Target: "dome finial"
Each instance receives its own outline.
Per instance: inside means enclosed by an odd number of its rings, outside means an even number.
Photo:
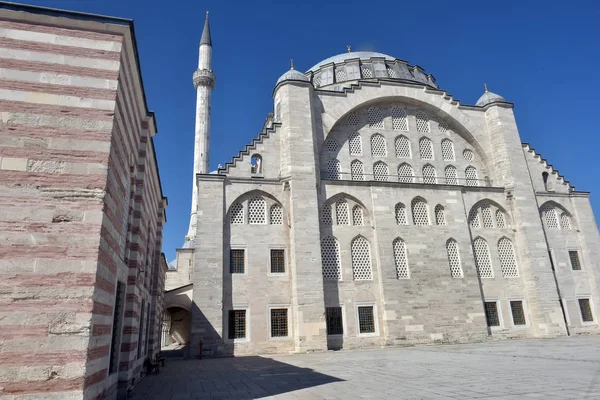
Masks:
[[[488,88],[486,83],[484,81],[484,84],[485,92],[489,92]]]
[[[209,13],[208,9],[206,12],[206,19],[208,19]]]
[[[296,69],[294,67],[294,63],[293,59],[290,59],[291,67],[290,69],[292,70]]]
[[[351,51],[351,46],[349,45],[347,45],[347,52],[350,53]]]

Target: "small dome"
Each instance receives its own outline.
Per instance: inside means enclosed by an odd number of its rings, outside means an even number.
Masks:
[[[484,94],[480,97],[476,104],[476,106],[478,106],[482,107],[492,103],[499,102],[507,102],[503,97],[495,93],[486,90]]]
[[[290,69],[282,75],[281,76],[277,81],[276,85],[277,85],[282,82],[287,81],[297,81],[310,82],[309,80],[305,75],[298,71],[294,69]]]

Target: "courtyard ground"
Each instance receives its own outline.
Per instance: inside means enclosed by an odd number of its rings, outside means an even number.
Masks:
[[[460,345],[446,345],[331,352],[312,354],[272,356],[255,356],[220,359],[188,360],[167,360],[167,364],[158,375],[148,375],[134,388],[133,400],[249,399],[257,398],[266,399],[519,399],[528,398],[551,399],[600,399],[600,336],[555,339],[507,341]]]

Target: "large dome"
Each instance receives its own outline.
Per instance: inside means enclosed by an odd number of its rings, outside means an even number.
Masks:
[[[384,58],[389,61],[394,61],[395,58],[385,54],[376,52],[347,52],[330,57],[316,64],[307,71],[316,71],[321,67],[328,64],[335,63],[341,63],[347,60],[356,59],[365,60],[369,60],[372,58]]]

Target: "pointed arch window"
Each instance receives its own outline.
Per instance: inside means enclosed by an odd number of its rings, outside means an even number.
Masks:
[[[340,179],[341,171],[341,165],[339,160],[335,159],[332,159],[327,162],[327,168],[326,175],[327,179],[334,180],[338,180]]]
[[[442,122],[438,123],[438,128],[441,133],[447,133],[449,129],[446,123]]]
[[[338,142],[332,139],[329,139],[325,141],[325,148],[326,148],[328,152],[334,153],[338,151],[339,150],[339,146]]]
[[[383,115],[383,114],[380,108],[376,107],[370,107],[367,112],[368,116],[369,126],[371,128],[380,129],[384,128]]]
[[[270,211],[270,223],[274,225],[282,225],[283,223],[283,212],[282,208],[279,204],[275,204],[271,206]]]
[[[336,224],[339,225],[349,225],[349,211],[347,202],[344,199],[340,199],[335,202],[336,218]]]
[[[322,209],[321,212],[320,221],[322,225],[332,225],[333,221],[332,218],[332,214],[331,205],[329,204],[325,204]]]
[[[452,278],[463,278],[463,273],[459,253],[458,247],[458,243],[453,239],[449,239],[446,243],[447,254],[448,256],[449,266]]]
[[[549,204],[545,204],[542,209],[542,216],[547,228],[552,230],[556,230],[560,229],[559,225],[556,211],[554,207]]]
[[[548,176],[549,176],[548,172],[544,171],[542,174],[542,177],[544,186],[544,190],[547,191],[548,189]]]
[[[414,174],[413,169],[410,164],[404,163],[398,167],[398,180],[399,182],[408,183],[413,183],[415,178],[414,179]]]
[[[374,134],[371,138],[371,153],[373,157],[386,157],[387,155],[387,151],[385,139],[381,134]]]
[[[399,136],[395,139],[395,154],[397,158],[411,158],[411,148],[409,139],[406,136],[403,135]]]
[[[501,238],[498,243],[498,253],[500,261],[503,277],[507,278],[514,277],[518,277],[519,275],[517,267],[515,253],[513,245],[511,241],[506,238]]]
[[[561,228],[564,230],[571,230],[571,224],[569,216],[564,212],[561,215],[560,222],[561,220]]]
[[[468,218],[470,227],[473,228],[480,228],[481,226],[480,219],[478,211],[478,209],[474,207],[470,210]]]
[[[262,171],[263,167],[262,162],[262,158],[259,154],[254,154],[251,158],[251,174],[254,176],[262,176]]]
[[[337,239],[331,236],[326,236],[321,241],[321,252],[322,260],[323,280],[342,280],[340,256],[340,248]]]
[[[420,132],[425,133],[430,132],[430,128],[429,119],[426,113],[422,111],[417,111],[416,114],[416,118],[417,132]]]
[[[350,155],[359,156],[363,155],[362,150],[362,139],[359,133],[357,132],[353,132],[349,134],[349,147]]]
[[[406,208],[404,204],[402,203],[397,203],[395,206],[395,218],[397,225],[408,225],[408,222],[406,212]]]
[[[414,225],[430,225],[430,221],[428,212],[428,208],[427,204],[423,198],[417,197],[412,200],[411,205],[412,214],[413,220]]]
[[[388,181],[389,179],[389,170],[387,165],[383,162],[380,161],[375,163],[373,167],[374,179],[376,181]]]
[[[467,149],[463,151],[463,158],[467,161],[473,161],[474,159],[474,154],[471,150]]]
[[[351,163],[351,179],[357,181],[363,181],[365,177],[364,174],[364,167],[362,162],[358,160],[353,160]]]
[[[445,210],[443,206],[438,204],[435,208],[435,213],[436,225],[441,226],[445,226],[446,224]]]
[[[436,184],[437,182],[437,178],[435,169],[432,165],[428,164],[423,167],[423,183],[428,184]]]
[[[352,240],[351,247],[351,255],[353,271],[354,280],[372,280],[373,276],[371,262],[370,246],[367,240],[363,236],[359,236]]]
[[[474,240],[473,245],[474,249],[476,266],[479,277],[484,278],[493,278],[493,273],[490,254],[488,245],[486,241],[479,237]]]
[[[496,212],[496,224],[497,228],[506,228],[506,225],[504,213],[501,210],[497,209]]]
[[[451,140],[447,139],[443,139],[441,143],[442,152],[443,158],[446,161],[455,161],[455,155],[453,143]]]
[[[352,214],[353,224],[355,226],[363,226],[364,224],[363,212],[362,208],[358,205],[355,205],[352,210]]]
[[[347,121],[350,126],[358,126],[360,122],[360,118],[358,114],[356,113],[350,113],[347,118]]]
[[[467,186],[479,186],[478,177],[476,169],[472,166],[468,166],[465,170],[465,172],[466,182]]]
[[[456,185],[458,184],[457,175],[457,170],[454,166],[450,165],[448,165],[445,169],[444,171],[445,177],[446,182],[445,183],[449,185]]]
[[[410,273],[408,263],[406,245],[403,239],[397,237],[393,242],[393,248],[395,265],[398,279],[410,279]]]
[[[420,139],[419,144],[420,155],[421,159],[426,160],[433,160],[434,158],[433,147],[431,140],[425,137]]]
[[[398,106],[393,106],[391,110],[392,118],[392,126],[394,130],[408,131],[408,123],[406,111],[402,108]]]
[[[249,200],[248,205],[248,220],[249,224],[266,224],[266,204],[265,200],[261,197],[257,196]]]
[[[494,226],[492,216],[491,207],[489,203],[483,203],[481,206],[481,212],[483,223],[484,228],[494,228]]]
[[[231,224],[244,224],[244,209],[242,204],[237,202],[232,204],[230,208],[230,220]]]

